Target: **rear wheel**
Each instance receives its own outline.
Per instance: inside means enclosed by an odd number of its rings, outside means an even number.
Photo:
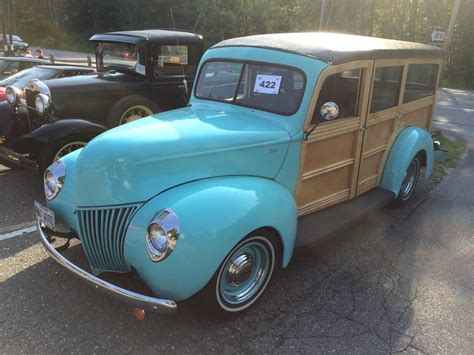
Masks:
[[[413,195],[415,189],[420,175],[420,171],[421,167],[420,160],[417,155],[411,162],[404,174],[404,179],[403,179],[399,195],[396,201],[395,201],[397,205],[403,205],[409,201]]]
[[[146,117],[159,112],[159,108],[154,102],[147,98],[142,96],[136,95],[132,95],[124,98],[117,102],[111,110],[108,116],[107,121],[109,127],[113,127],[128,123],[144,117]]]
[[[277,238],[274,234],[268,231],[259,231],[248,236],[233,248],[221,264],[215,275],[206,287],[205,291],[203,294],[206,303],[219,315],[227,315],[247,309],[258,300],[263,293],[270,281],[278,262],[280,261],[280,250]]]

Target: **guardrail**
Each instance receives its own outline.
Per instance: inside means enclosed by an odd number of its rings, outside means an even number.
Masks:
[[[86,58],[82,59],[72,58],[55,58],[53,54],[49,54],[49,60],[54,64],[78,65],[83,66],[94,67],[96,64],[95,60],[93,60],[91,55],[86,55]]]

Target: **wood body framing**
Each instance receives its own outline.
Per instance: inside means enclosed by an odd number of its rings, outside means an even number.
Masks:
[[[439,64],[436,88],[438,87],[441,68],[441,59],[409,58],[398,59],[360,60],[337,65],[326,68],[321,74],[316,85],[305,123],[305,132],[310,131],[313,127],[311,122],[316,105],[319,94],[324,82],[329,75],[359,68],[363,69],[358,100],[358,110],[355,117],[348,117],[320,123],[303,143],[300,161],[299,177],[296,193],[299,217],[353,198],[379,186],[388,154],[396,138],[402,129],[408,126],[417,126],[429,130],[435,104],[436,94],[404,104],[403,99],[409,64]],[[374,82],[375,68],[384,66],[403,66],[398,105],[375,113],[370,113],[371,98]]]

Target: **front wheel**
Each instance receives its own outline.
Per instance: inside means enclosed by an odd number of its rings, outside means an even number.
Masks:
[[[397,205],[403,205],[408,202],[413,195],[415,189],[420,175],[420,170],[421,166],[419,158],[415,157],[411,162],[404,174],[404,179],[403,179],[399,195],[396,201],[395,201]]]
[[[47,145],[43,147],[39,155],[38,160],[38,172],[41,177],[45,171],[52,163],[66,155],[76,150],[84,147],[91,139],[95,137],[95,134],[85,134],[79,135],[73,135],[62,139],[56,142]]]
[[[245,310],[258,300],[267,286],[273,274],[280,255],[279,246],[276,238],[273,234],[265,232],[253,234],[244,239],[232,249],[220,266],[213,278],[206,288],[208,292],[205,292],[206,302],[209,306],[222,315],[229,314]]]

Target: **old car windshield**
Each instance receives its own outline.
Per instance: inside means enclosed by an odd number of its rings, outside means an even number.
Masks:
[[[35,67],[33,68],[27,69],[17,73],[1,81],[0,82],[0,86],[4,87],[13,85],[17,87],[22,87],[26,85],[30,80],[34,79],[45,80],[50,79],[54,77],[56,73],[56,71],[52,69]]]
[[[196,98],[225,102],[286,115],[294,114],[298,109],[303,95],[305,84],[305,77],[299,70],[284,66],[262,63],[251,63],[228,61],[210,61],[205,63],[200,72],[195,94]]]
[[[97,48],[97,52],[99,63],[99,67],[102,69],[122,69],[131,70],[143,75],[145,75],[145,60],[143,53],[140,53],[136,45],[125,43],[106,42],[98,44]]]

